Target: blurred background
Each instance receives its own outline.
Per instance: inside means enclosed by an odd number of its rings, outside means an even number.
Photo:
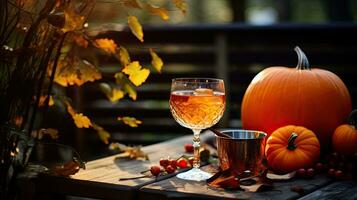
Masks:
[[[227,105],[225,115],[216,127],[241,127],[240,106],[245,90],[255,75],[265,68],[271,66],[296,66],[297,57],[293,50],[297,44],[306,52],[312,66],[329,70],[337,74],[345,82],[352,96],[352,102],[356,101],[357,89],[355,59],[357,55],[357,0],[188,0],[188,13],[184,15],[167,0],[151,0],[151,4],[169,8],[170,19],[167,23],[154,15],[135,9],[128,11],[109,0],[98,3],[89,21],[90,27],[106,27],[98,29],[99,37],[113,38],[118,44],[126,46],[132,56],[132,60],[140,60],[145,68],[150,62],[149,48],[154,48],[165,63],[162,74],[152,73],[147,81],[137,89],[139,98],[135,101],[127,98],[114,104],[107,101],[105,95],[100,92],[97,83],[88,83],[81,87],[70,87],[66,93],[74,98],[77,110],[81,111],[112,134],[112,140],[131,145],[147,145],[192,133],[175,122],[171,115],[168,102],[169,98],[171,79],[177,77],[216,77],[225,79],[227,94]],[[86,161],[111,153],[99,139],[97,134],[89,129],[75,129],[72,119],[60,119],[64,124],[60,141],[74,146]],[[144,27],[145,43],[138,42],[127,29],[120,25],[126,24],[126,17],[128,13],[136,15]],[[118,69],[117,62],[104,56],[99,58],[104,81],[110,83],[115,81],[113,75]],[[132,116],[144,122],[137,128],[128,127],[115,119],[119,116]],[[356,102],[352,105],[356,109]]]

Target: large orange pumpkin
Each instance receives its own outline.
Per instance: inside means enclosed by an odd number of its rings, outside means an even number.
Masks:
[[[266,143],[266,147],[265,152],[268,162],[268,166],[272,168],[275,172],[280,173],[287,173],[296,170],[300,168],[304,168],[311,167],[318,160],[320,153],[320,145],[318,140],[316,136],[312,131],[305,128],[306,127],[289,125],[280,128],[274,131],[268,139]]]
[[[244,129],[259,130],[266,132],[268,136],[275,130],[280,127],[291,124],[303,126],[313,131],[318,137],[322,146],[326,148],[336,127],[345,122],[351,110],[351,101],[349,93],[346,87],[340,78],[332,72],[318,68],[310,69],[308,61],[304,53],[297,46],[295,49],[299,58],[298,64],[296,68],[279,67],[270,67],[265,69],[255,76],[246,91],[243,100],[241,108],[241,113],[242,125]]]

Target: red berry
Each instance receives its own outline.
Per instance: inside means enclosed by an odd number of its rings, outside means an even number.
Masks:
[[[342,171],[340,170],[336,170],[338,171],[335,171],[334,177],[337,179],[342,179],[344,175]]]
[[[324,165],[321,163],[317,163],[315,166],[316,171],[320,172],[324,170]]]
[[[165,167],[164,168],[168,166],[169,165],[169,161],[170,160],[161,158],[159,162],[161,166]]]
[[[309,168],[308,170],[307,168],[306,174],[308,178],[312,178],[315,174],[315,170],[313,168]]]
[[[151,174],[155,176],[159,175],[161,171],[160,167],[158,166],[152,166],[150,169]]]
[[[169,174],[173,173],[174,171],[175,173],[175,168],[172,167],[174,166],[168,165],[166,168],[166,172]]]
[[[187,168],[188,162],[187,164],[187,160],[183,159],[179,159],[177,163],[178,167],[183,168]]]
[[[335,175],[335,169],[332,168],[328,170],[328,176],[330,177],[334,177]]]
[[[175,170],[177,167],[177,161],[173,159],[169,160],[169,165],[171,165]]]
[[[304,177],[306,176],[306,170],[303,168],[301,168],[297,170],[297,174],[298,176],[303,178]]]
[[[186,152],[188,153],[192,153],[194,150],[193,144],[185,144],[184,147]]]

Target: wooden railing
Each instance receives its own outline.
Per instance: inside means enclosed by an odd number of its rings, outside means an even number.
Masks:
[[[257,73],[266,67],[278,65],[295,67],[297,62],[297,57],[292,49],[297,45],[301,47],[307,55],[312,66],[329,70],[340,76],[347,86],[351,94],[353,102],[357,100],[357,66],[356,62],[357,56],[357,25],[351,24],[301,25],[288,24],[284,25],[262,26],[251,26],[240,24],[230,25],[204,25],[149,27],[144,27],[145,43],[141,43],[127,30],[115,30],[115,26],[109,27],[114,30],[101,32],[98,37],[112,38],[119,44],[127,47],[133,59],[142,61],[144,66],[148,66],[150,62],[149,47],[154,48],[166,63],[162,74],[152,73],[144,85],[138,88],[138,101],[123,100],[116,104],[112,104],[105,100],[105,96],[101,94],[95,84],[88,84],[82,89],[81,104],[85,112],[93,118],[97,123],[102,125],[113,134],[113,138],[128,143],[149,143],[156,142],[191,132],[187,129],[180,127],[173,119],[170,112],[168,103],[171,79],[175,77],[216,77],[225,79],[227,94],[227,107],[224,117],[221,121],[220,126],[231,127],[240,127],[240,105],[246,88]],[[114,72],[118,70],[117,62],[103,58],[102,62],[104,81],[115,81],[112,77]],[[139,128],[131,128],[121,124],[115,120],[115,116],[128,116],[136,117],[144,122]]]

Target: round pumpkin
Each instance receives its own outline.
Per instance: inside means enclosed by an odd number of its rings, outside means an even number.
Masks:
[[[297,46],[295,49],[299,58],[298,64],[296,68],[280,67],[269,67],[257,74],[248,87],[243,98],[241,109],[241,113],[242,125],[244,129],[265,131],[269,135],[278,128],[286,125],[293,124],[306,127],[314,132],[318,137],[322,146],[326,148],[330,142],[334,129],[345,122],[351,109],[351,100],[350,95],[346,87],[340,78],[332,72],[318,68],[310,69],[308,61],[304,53]]]
[[[320,144],[315,134],[310,130],[304,127],[300,126],[289,125],[280,128],[274,131],[268,139],[266,143],[265,153],[267,158],[268,166],[273,169],[274,172],[281,173],[287,173],[291,172],[300,168],[304,168],[311,167],[319,159],[320,151]]]
[[[357,131],[355,126],[347,124],[343,124],[338,127],[334,132],[332,139],[333,148],[336,152],[347,155],[351,155],[357,152]]]

